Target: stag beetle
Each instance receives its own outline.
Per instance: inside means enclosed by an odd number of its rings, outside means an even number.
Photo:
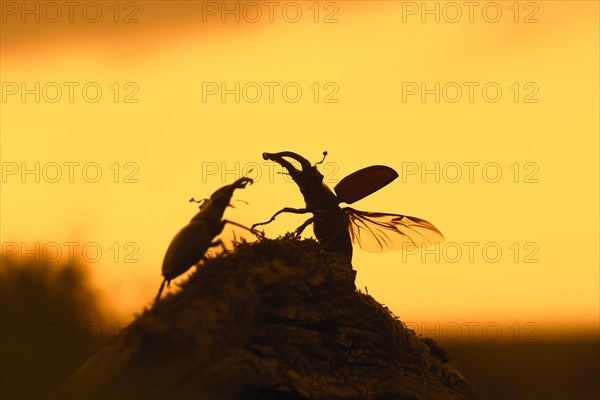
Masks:
[[[222,231],[227,223],[243,228],[256,234],[255,231],[235,222],[227,220],[222,220],[225,209],[230,205],[230,201],[235,189],[245,188],[247,184],[253,183],[252,178],[242,177],[232,184],[222,187],[213,193],[210,198],[199,201],[201,210],[194,216],[190,222],[175,235],[168,248],[162,266],[162,274],[164,278],[156,297],[155,302],[159,299],[166,283],[168,288],[171,280],[184,273],[191,267],[203,259],[206,252],[210,247],[223,246],[222,240],[213,241]],[[192,198],[189,202],[196,201]]]
[[[440,231],[427,221],[417,218],[403,215],[361,211],[348,207],[340,208],[340,202],[351,204],[377,191],[393,181],[399,176],[392,168],[380,165],[372,166],[356,171],[343,179],[334,187],[335,193],[322,182],[324,177],[316,167],[323,162],[328,152],[323,153],[324,158],[313,166],[308,160],[295,153],[287,151],[278,153],[263,153],[263,159],[276,162],[286,169],[294,181],[298,185],[306,204],[305,208],[284,208],[273,215],[269,221],[254,224],[251,229],[271,222],[280,214],[285,212],[299,214],[310,213],[314,215],[295,230],[298,236],[312,222],[315,236],[327,249],[343,253],[352,258],[352,242],[357,243],[362,249],[372,252],[382,252],[395,249],[405,249],[408,244],[417,247],[443,241],[444,238]],[[297,169],[286,157],[297,161],[302,169]]]

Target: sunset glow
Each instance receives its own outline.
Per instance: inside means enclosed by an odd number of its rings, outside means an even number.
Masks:
[[[70,15],[65,3],[2,2],[1,34],[1,230],[3,258],[13,253],[32,258],[41,254],[63,260],[69,253],[88,264],[94,283],[123,322],[151,302],[162,279],[160,268],[169,241],[198,209],[188,198],[202,198],[247,173],[256,183],[236,193],[225,218],[247,225],[266,220],[281,207],[303,207],[299,189],[271,162],[262,160],[262,152],[295,151],[315,163],[329,152],[321,170],[331,187],[356,169],[379,164],[392,167],[401,175],[393,183],[352,206],[358,209],[410,215],[431,221],[447,238],[443,244],[426,250],[370,254],[355,248],[353,263],[358,285],[416,329],[442,330],[451,323],[482,336],[485,324],[498,324],[504,339],[533,332],[538,337],[597,330],[599,310],[599,165],[598,161],[599,55],[598,1],[496,2],[502,15],[486,1],[470,9],[461,3],[427,2],[433,15],[421,9],[422,2],[369,1],[327,2],[197,2],[193,1],[79,2]],[[273,238],[295,229],[306,217],[283,214],[264,231]],[[233,239],[232,228],[225,229],[223,239]],[[236,230],[236,237],[253,237]]]

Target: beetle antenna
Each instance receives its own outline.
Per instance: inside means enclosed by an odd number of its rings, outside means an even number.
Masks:
[[[234,199],[236,200],[232,200],[228,205],[228,207],[235,208],[237,208],[231,203],[236,202],[241,202],[247,205],[250,204],[246,201],[241,199]]]
[[[313,167],[317,167],[316,166],[323,163],[325,159],[328,154],[327,150],[326,152],[325,150],[323,153],[323,156],[322,160],[316,163],[315,163]]]
[[[208,199],[194,200],[196,199],[192,198],[188,201],[191,202],[199,203],[199,210],[200,208],[201,210],[205,203]]]

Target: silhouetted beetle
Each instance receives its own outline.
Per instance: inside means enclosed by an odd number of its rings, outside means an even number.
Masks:
[[[192,219],[189,224],[180,230],[173,239],[166,252],[162,267],[162,272],[164,279],[159,289],[155,302],[159,299],[166,283],[168,287],[171,280],[184,273],[191,267],[203,259],[206,252],[210,247],[223,246],[222,240],[213,241],[222,231],[227,223],[240,227],[255,233],[253,230],[234,222],[222,219],[225,209],[230,205],[230,201],[235,189],[245,188],[247,184],[254,182],[251,178],[243,177],[232,184],[223,187],[214,192],[209,199],[201,201],[200,210]]]
[[[284,208],[276,213],[266,222],[254,224],[252,228],[272,222],[281,213],[286,212],[299,214],[310,213],[314,214],[295,231],[299,235],[309,224],[313,223],[315,236],[327,248],[352,256],[352,242],[357,243],[362,249],[372,252],[382,252],[394,249],[403,249],[409,243],[418,247],[443,241],[444,237],[432,224],[422,219],[402,215],[360,211],[349,207],[341,208],[339,204],[343,202],[351,204],[375,192],[396,179],[398,175],[392,168],[385,166],[371,166],[357,171],[341,180],[334,188],[335,193],[323,183],[324,176],[317,170],[317,165],[323,162],[328,152],[324,152],[323,160],[313,166],[304,157],[292,152],[282,152],[278,153],[263,153],[263,159],[275,161],[287,170],[294,181],[298,185],[306,203],[306,209]],[[283,157],[288,157],[300,163],[300,170]]]

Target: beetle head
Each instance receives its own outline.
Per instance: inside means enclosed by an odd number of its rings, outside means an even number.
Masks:
[[[253,183],[253,179],[246,177],[242,177],[233,183],[229,185],[224,186],[219,189],[212,194],[210,200],[213,203],[219,202],[220,203],[225,203],[228,205],[235,189],[239,189],[244,188],[249,184]]]
[[[322,183],[324,177],[320,172],[317,167],[322,161],[313,166],[307,159],[293,152],[285,151],[287,152],[271,153],[263,153],[263,159],[273,161],[279,164],[286,169],[291,177],[301,189],[309,185],[313,185],[316,183]],[[293,164],[284,158],[285,156],[296,161],[300,164],[301,169],[296,168]],[[328,153],[324,152],[324,156]]]

